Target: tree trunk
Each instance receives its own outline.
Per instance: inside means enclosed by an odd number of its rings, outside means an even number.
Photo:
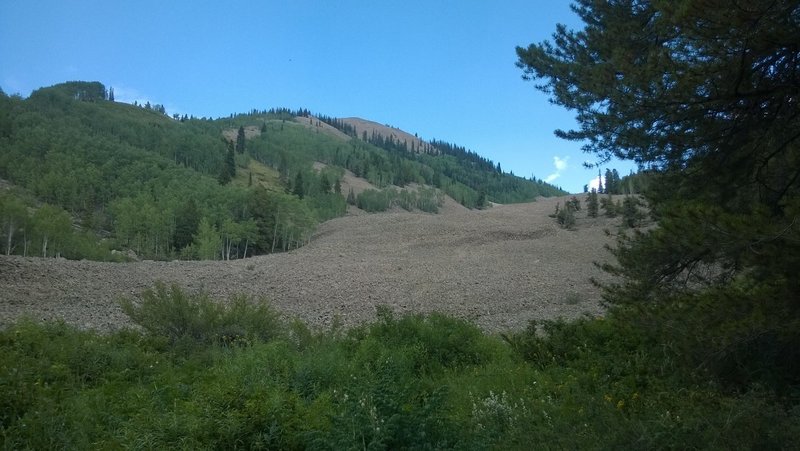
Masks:
[[[276,244],[277,236],[277,232],[278,222],[276,217],[275,222],[275,226],[273,232],[273,238],[271,250],[271,253],[274,253],[274,251]]]
[[[13,238],[14,226],[13,221],[10,221],[8,227],[8,235],[7,242],[6,255],[11,255],[11,246]]]

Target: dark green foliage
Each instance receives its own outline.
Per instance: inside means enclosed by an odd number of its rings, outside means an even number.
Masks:
[[[294,180],[292,193],[301,199],[304,197],[306,191],[303,178],[302,176],[302,172],[298,172]]]
[[[640,226],[646,217],[645,213],[639,208],[640,202],[638,198],[630,195],[626,195],[622,203],[621,214],[624,227],[633,228]]]
[[[382,190],[367,189],[361,192],[356,199],[356,206],[361,209],[368,212],[380,212],[388,210],[397,196],[397,191],[392,189]]]
[[[428,189],[424,188],[420,188],[414,191],[404,189],[399,191],[390,187],[389,189],[380,190],[368,189],[361,192],[356,198],[355,206],[370,213],[385,211],[395,206],[402,208],[408,211],[416,209],[430,213],[437,213],[439,209],[444,203],[444,197],[441,192],[433,188]]]
[[[392,136],[386,137],[377,133],[370,135],[365,132],[354,145],[354,151],[340,159],[346,162],[343,166],[381,188],[389,184],[402,187],[411,182],[424,183],[440,189],[469,208],[484,208],[489,201],[501,203],[528,202],[539,196],[565,195],[564,191],[540,180],[529,180],[504,173],[490,161],[463,147],[435,139],[421,146],[417,153],[409,152],[407,144],[396,139]],[[323,117],[324,121],[355,138],[355,130],[338,119]],[[357,151],[372,148],[386,151],[385,157],[377,158],[374,153],[366,162],[362,159],[369,154]]]
[[[0,94],[0,137],[4,144],[0,159],[0,177],[19,187],[28,207],[46,203],[64,210],[81,229],[55,245],[48,239],[47,256],[59,255],[71,258],[110,259],[109,247],[150,259],[197,258],[201,255],[192,245],[201,216],[220,233],[227,219],[241,225],[256,219],[271,226],[261,228],[248,253],[293,248],[304,243],[316,223],[345,213],[341,190],[343,171],[349,169],[382,189],[414,183],[436,186],[470,208],[483,204],[477,188],[485,185],[487,201],[512,202],[560,192],[547,184],[482,171],[474,166],[470,152],[434,155],[382,149],[356,139],[348,143],[324,133],[310,133],[306,127],[293,122],[294,115],[309,117],[308,110],[281,110],[259,111],[213,120],[183,116],[179,120],[165,117],[163,105],[134,106],[105,100],[110,94],[100,82],[70,82],[35,91],[28,99]],[[256,192],[268,177],[258,181],[249,165],[252,160],[270,166],[279,172],[282,186],[264,186],[266,190],[296,192],[297,196],[260,205],[281,210],[258,211],[248,208],[257,203]],[[31,255],[45,255],[43,243],[34,244],[12,221],[11,208],[8,219],[3,218],[3,251]],[[439,192],[425,189],[403,195],[402,206],[435,213],[441,204]],[[260,126],[262,133],[245,140],[241,138],[246,127]],[[243,256],[246,239],[230,254]],[[237,131],[235,144],[223,138],[232,130]],[[195,202],[196,212],[186,211],[188,201]],[[313,169],[316,162],[328,165],[322,170]],[[244,169],[248,176],[236,176]],[[295,183],[299,173],[303,183]]]
[[[175,222],[175,229],[173,235],[173,247],[177,249],[182,249],[192,242],[194,236],[197,232],[200,221],[200,213],[194,199],[189,199],[176,211]]]
[[[236,297],[227,304],[214,301],[204,294],[190,295],[175,285],[168,288],[164,283],[158,283],[153,290],[144,291],[141,303],[128,299],[121,303],[123,311],[138,325],[153,336],[167,339],[170,344],[180,343],[193,346],[206,346],[212,344],[220,344],[225,346],[250,344],[255,341],[267,341],[283,335],[283,324],[277,313],[262,300],[256,303],[242,296]]]
[[[599,209],[599,204],[598,197],[596,189],[593,188],[589,193],[586,199],[587,209],[587,213],[589,217],[597,218]]]
[[[614,200],[610,193],[600,199],[600,206],[605,212],[605,216],[611,218],[617,217],[619,215],[621,208]]]
[[[239,153],[244,153],[246,144],[245,132],[243,126],[240,126],[238,130],[235,144],[236,152]]]
[[[605,187],[604,192],[608,194],[623,194],[624,188],[621,180],[617,170],[615,169],[606,169],[604,179],[606,184]]]
[[[579,200],[576,196],[572,196],[569,200],[565,202],[565,205],[569,208],[576,212],[581,210],[581,205]]]
[[[532,323],[527,330],[505,334],[504,340],[485,334],[469,323],[438,314],[397,316],[380,306],[375,322],[345,331],[337,326],[318,332],[297,321],[288,326],[266,307],[242,300],[227,305],[161,285],[146,294],[144,303],[128,307],[146,331],[124,331],[103,335],[58,324],[43,325],[22,321],[0,332],[0,429],[4,446],[13,449],[168,448],[230,448],[321,449],[527,449],[538,443],[561,449],[681,449],[688,443],[707,443],[723,449],[791,448],[800,430],[800,420],[780,396],[758,387],[745,394],[730,393],[716,383],[711,369],[683,365],[685,349],[653,347],[652,337],[614,317],[566,322]],[[764,342],[765,360],[787,366],[798,360],[773,360],[768,337]],[[677,322],[657,325],[659,331],[679,326]]]
[[[259,237],[259,241],[253,245],[263,252],[286,251],[300,246],[305,243],[313,231],[317,221],[314,213],[306,202],[300,202],[296,196],[288,194],[267,192],[264,188],[256,189],[251,199],[250,209],[253,213]],[[330,194],[338,198],[338,203],[332,203],[328,205],[338,208],[338,214],[343,214],[345,206],[341,196]]]
[[[575,225],[576,222],[575,213],[580,210],[580,201],[573,195],[572,198],[565,202],[564,208],[560,208],[560,204],[556,204],[555,212],[549,216],[555,218],[560,226],[566,229],[572,229]]]
[[[233,147],[229,144],[227,153],[222,166],[220,174],[218,179],[220,183],[224,185],[228,183],[235,177],[236,173],[236,169],[235,156]]]
[[[632,160],[648,170],[616,185],[612,171],[610,192],[641,190],[658,225],[642,233],[623,234],[614,252],[620,264],[607,266],[620,282],[606,287],[605,296],[631,324],[650,334],[657,347],[681,349],[688,367],[707,369],[733,391],[759,393],[759,387],[783,393],[796,393],[800,383],[800,366],[796,365],[800,336],[796,332],[800,314],[800,286],[797,281],[800,199],[800,81],[799,70],[800,8],[796,1],[756,1],[732,10],[726,2],[601,2],[579,0],[574,8],[586,26],[575,32],[559,26],[553,41],[517,49],[520,66],[531,79],[543,79],[540,88],[551,95],[551,101],[577,112],[578,130],[557,132],[563,138],[585,141],[585,150],[595,153],[603,163],[613,157]],[[632,197],[620,205],[604,201],[607,215],[622,213],[625,224],[635,227],[642,218]],[[796,397],[787,403],[797,408]]]

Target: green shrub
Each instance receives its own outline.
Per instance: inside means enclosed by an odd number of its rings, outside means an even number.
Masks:
[[[732,392],[714,376],[715,372],[696,368],[683,343],[663,340],[663,333],[678,326],[672,321],[651,333],[614,310],[607,318],[531,323],[527,330],[505,334],[505,341],[479,331],[473,324],[439,314],[395,316],[388,308],[380,307],[377,321],[345,331],[336,326],[322,332],[297,321],[286,327],[275,315],[257,313],[261,307],[239,297],[229,306],[161,284],[148,292],[142,303],[129,306],[145,331],[131,330],[105,335],[60,324],[38,324],[25,320],[0,331],[0,436],[6,449],[188,448],[303,449],[671,449],[699,445],[714,449],[791,448],[800,432],[800,409],[791,389],[778,393],[768,378],[751,379],[752,385]],[[206,352],[176,354],[175,347],[187,343]],[[225,342],[226,333],[245,338]],[[777,363],[768,355],[764,365]]]
[[[267,341],[282,335],[284,331],[279,315],[263,301],[254,302],[243,296],[234,297],[228,304],[213,301],[205,294],[186,294],[176,284],[167,289],[166,284],[158,283],[153,290],[146,290],[143,294],[143,300],[138,304],[129,299],[121,301],[123,311],[138,325],[153,335],[167,338],[173,344],[179,342],[202,345],[206,344],[238,345],[249,344],[254,340]]]

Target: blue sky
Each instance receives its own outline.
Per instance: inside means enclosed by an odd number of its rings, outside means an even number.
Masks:
[[[555,138],[554,129],[574,127],[574,114],[552,104],[529,82],[522,81],[514,48],[550,38],[558,22],[574,28],[580,26],[567,1],[384,1],[344,0],[195,2],[191,1],[4,1],[0,1],[0,86],[6,93],[27,96],[34,89],[69,80],[99,81],[114,89],[117,101],[147,101],[164,104],[168,112],[213,117],[273,107],[303,108],[335,117],[356,116],[395,126],[426,139],[436,138],[467,147],[521,176],[543,178],[576,193],[598,173],[581,165],[595,157],[581,152],[580,144]],[[633,165],[619,161],[610,165],[626,175]]]

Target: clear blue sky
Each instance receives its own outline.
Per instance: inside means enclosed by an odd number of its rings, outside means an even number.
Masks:
[[[426,139],[439,138],[472,149],[518,175],[545,178],[569,191],[578,192],[598,171],[582,168],[582,163],[595,157],[581,152],[580,144],[556,139],[553,129],[574,127],[573,113],[553,105],[529,82],[521,80],[521,70],[516,67],[515,47],[549,39],[559,22],[574,28],[580,25],[566,1],[455,1],[369,1],[365,0],[315,1],[128,1],[2,0],[0,4],[0,86],[6,93],[27,96],[34,89],[70,80],[100,81],[114,89],[117,101],[163,103],[168,112],[213,117],[273,107],[305,108],[334,117],[356,116],[395,126]],[[624,175],[634,166],[620,162],[612,164]]]

